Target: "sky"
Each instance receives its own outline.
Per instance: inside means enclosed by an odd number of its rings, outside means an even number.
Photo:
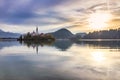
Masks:
[[[1,29],[5,31],[21,33],[31,32],[31,31],[35,30],[36,26],[39,28],[39,32],[52,32],[59,29],[64,28],[66,28],[70,30],[74,33],[81,32],[90,32],[95,30],[110,29],[115,28],[119,28],[120,22],[120,0],[0,0],[0,29]],[[100,25],[103,26],[105,27],[100,27]],[[93,26],[95,27],[90,27]],[[97,29],[96,27],[97,25]]]

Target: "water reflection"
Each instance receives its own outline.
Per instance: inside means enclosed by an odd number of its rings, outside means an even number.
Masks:
[[[56,40],[55,42],[53,41],[49,41],[39,42],[27,41],[23,41],[19,43],[26,45],[27,47],[31,47],[36,48],[36,52],[38,53],[38,47],[40,46],[41,47],[48,46],[52,46],[57,48],[61,50],[61,51],[65,51],[71,47],[73,43],[72,41],[68,40]]]
[[[19,42],[15,41],[0,41],[0,49],[1,49],[5,47],[9,47],[17,45],[20,45]]]
[[[59,40],[59,41],[54,42],[50,43],[44,43],[28,42],[22,42],[19,44],[20,43],[16,41],[10,42],[0,42],[0,56],[0,80],[47,80],[119,80],[120,74],[120,49],[119,40],[118,42],[114,41],[88,41],[83,41],[73,42],[64,40],[64,41]],[[35,49],[39,54],[36,55]],[[6,53],[6,55],[2,54],[5,53]]]
[[[79,45],[83,44],[87,44],[92,47],[97,47],[102,48],[106,47],[104,48],[109,48],[113,49],[120,48],[120,41],[79,41],[75,43],[77,44],[81,44]]]
[[[59,41],[54,41],[56,42],[52,45],[59,49],[63,51],[65,51],[71,47],[73,43],[72,41],[68,40],[57,40]]]
[[[45,42],[38,42],[24,41],[20,42],[16,41],[0,41],[0,49],[4,48],[5,47],[9,47],[18,45],[17,46],[19,45],[20,47],[20,44],[27,46],[29,48],[30,47],[37,48],[36,51],[40,45],[40,47],[48,46],[55,47],[60,50],[62,51],[66,51],[68,49],[74,44],[81,45],[79,46],[83,45],[81,46],[86,46],[86,45],[93,48],[104,48],[102,49],[106,48],[104,49],[108,48],[113,49],[118,49],[119,51],[120,47],[120,41],[81,41],[73,42],[69,40],[56,40],[58,41],[53,42],[55,41]]]
[[[90,53],[92,54],[92,59],[95,61],[100,62],[104,62],[105,58],[106,60],[104,53],[105,55],[105,53],[98,51],[99,52],[94,52]]]

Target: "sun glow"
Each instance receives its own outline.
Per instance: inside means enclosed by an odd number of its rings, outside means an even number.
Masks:
[[[111,17],[111,14],[106,12],[95,12],[97,13],[92,13],[89,18],[88,20],[90,28],[95,29],[99,29],[97,30],[103,29],[108,26],[107,22],[110,21]]]
[[[99,52],[93,52],[92,55],[93,59],[98,62],[103,62],[105,59],[104,53],[97,51]]]

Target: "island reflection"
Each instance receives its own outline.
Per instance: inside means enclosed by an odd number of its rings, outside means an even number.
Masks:
[[[66,51],[68,49],[72,46],[73,42],[69,40],[57,40],[55,41],[36,41],[38,42],[32,41],[20,41],[19,40],[20,44],[25,45],[28,47],[31,47],[36,48],[36,52],[38,52],[38,47],[41,46],[39,47],[50,46],[55,47],[60,50],[62,51]]]
[[[8,76],[9,79],[6,78],[8,77],[0,76],[1,80],[7,79],[6,80],[12,79],[13,80],[19,79],[28,80],[35,80],[33,79],[40,80],[49,80],[47,79],[56,80],[119,80],[119,76],[120,67],[119,63],[120,61],[120,57],[119,52],[120,54],[120,48],[119,41],[79,41],[75,42],[68,40],[57,40],[54,42],[49,43],[41,42],[42,43],[34,42],[23,42],[11,41],[9,42],[5,41],[0,42],[0,52],[2,56],[0,58],[0,69],[1,75],[5,75],[7,74],[12,76]],[[37,55],[35,54],[38,49],[40,49],[38,53],[40,53]],[[114,74],[115,74],[115,76],[111,76]],[[36,52],[35,50],[34,48],[36,48]],[[96,76],[97,74],[97,78]]]
[[[93,47],[98,48],[105,48],[103,47],[113,49],[119,48],[118,49],[120,48],[120,41],[76,41],[76,42],[69,40],[58,40],[54,41],[41,41],[43,42],[39,41],[41,42],[27,41],[20,41],[20,44],[25,45],[28,47],[31,47],[36,48],[36,51],[40,45],[40,47],[49,46],[54,47],[62,51],[65,51],[70,48],[73,44],[80,45],[86,45],[93,48]]]
[[[54,47],[62,51],[65,51],[70,48],[73,44],[80,45],[81,47],[81,45],[85,46],[86,45],[93,48],[93,47],[98,48],[104,48],[117,49],[115,48],[120,49],[120,41],[79,41],[75,42],[68,40],[57,40],[55,41],[47,41],[41,42],[27,41],[18,41],[20,42],[16,41],[0,41],[0,49],[4,48],[5,47],[9,47],[14,46],[18,45],[16,46],[20,45],[24,45],[28,47],[28,48],[31,47],[35,48],[40,47],[49,46]]]

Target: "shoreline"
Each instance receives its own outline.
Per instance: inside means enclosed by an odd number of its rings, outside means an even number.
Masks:
[[[80,40],[76,40],[79,41],[120,41],[120,39],[78,39]],[[18,38],[0,38],[0,41],[19,41]],[[55,41],[68,41],[72,39],[70,39],[55,39]],[[27,40],[26,39],[26,41],[27,41]]]
[[[80,39],[77,41],[120,41],[120,39]]]

